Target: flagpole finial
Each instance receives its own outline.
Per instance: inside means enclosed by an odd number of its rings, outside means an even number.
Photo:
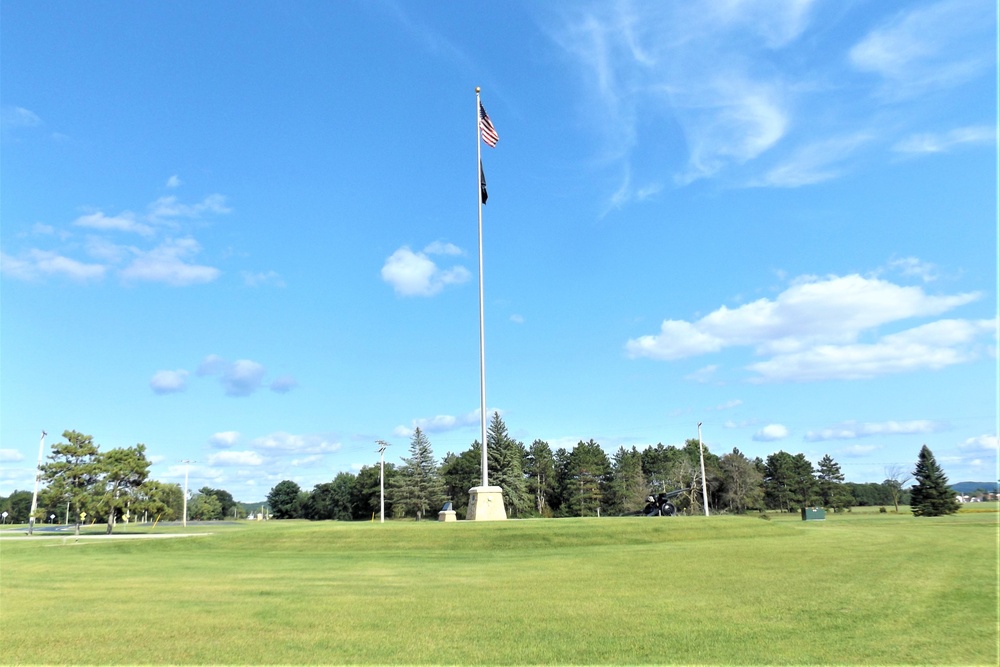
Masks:
[[[477,86],[475,90],[475,91],[477,94],[480,93],[481,90],[480,87]]]

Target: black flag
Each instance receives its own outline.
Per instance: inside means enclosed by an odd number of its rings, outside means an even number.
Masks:
[[[486,204],[488,197],[486,181],[481,161],[480,162],[480,179],[481,201],[482,204]]]

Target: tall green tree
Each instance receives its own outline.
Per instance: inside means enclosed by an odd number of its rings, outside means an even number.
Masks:
[[[229,519],[234,518],[241,512],[245,513],[239,505],[234,499],[230,492],[222,489],[215,489],[205,486],[198,491],[202,494],[214,496],[219,502],[221,510],[221,516],[218,518]],[[234,510],[236,510],[236,514],[234,517]]]
[[[551,499],[556,487],[556,480],[555,459],[548,443],[537,438],[529,448],[525,462],[525,473],[527,481],[527,491],[534,497],[535,511],[541,516],[551,516]]]
[[[564,491],[567,514],[571,516],[592,516],[598,514],[604,501],[606,488],[611,466],[608,458],[601,446],[592,439],[586,442],[580,441],[574,449],[569,453]]]
[[[0,499],[0,511],[4,511],[8,512],[7,523],[27,523],[29,518],[31,502],[33,493],[29,491],[21,491],[15,490],[6,498]]]
[[[817,464],[816,474],[817,482],[817,491],[822,505],[835,511],[840,511],[851,505],[853,498],[844,484],[844,476],[839,465],[829,454],[825,454]]]
[[[726,454],[721,457],[719,464],[723,479],[722,490],[722,501],[729,510],[738,513],[743,513],[751,509],[762,509],[764,497],[763,486],[763,476],[758,470],[755,464],[735,447],[732,452]]]
[[[529,510],[531,503],[527,490],[527,485],[523,470],[526,453],[522,444],[509,436],[506,425],[498,413],[494,412],[487,430],[487,453],[490,485],[502,487],[504,504],[509,516],[518,516]]]
[[[913,474],[915,482],[910,491],[910,502],[911,510],[914,516],[923,517],[941,516],[954,513],[959,510],[959,504],[956,499],[956,494],[949,486],[947,477],[937,463],[932,451],[924,444],[919,453],[917,462]]]
[[[60,506],[68,503],[71,518],[74,522],[76,535],[78,536],[83,512],[93,511],[96,504],[101,479],[99,463],[99,447],[93,443],[92,436],[68,430],[61,435],[67,442],[57,442],[52,444],[48,462],[41,467],[41,479],[46,482],[46,503]]]
[[[290,480],[283,480],[273,487],[266,497],[272,516],[276,519],[292,519],[301,517],[301,500],[300,496],[301,490],[298,484]]]
[[[371,466],[363,466],[358,472],[351,493],[351,504],[353,517],[357,520],[369,520],[378,515],[381,509],[380,468],[379,464]],[[395,478],[400,474],[394,463],[386,462],[384,466],[385,510],[386,516],[394,516],[392,495],[391,491],[393,487]]]
[[[394,507],[405,514],[414,514],[418,522],[434,508],[440,507],[444,497],[444,490],[431,444],[419,426],[412,435],[409,451],[410,456],[403,459],[403,465],[393,487]]]
[[[97,465],[100,482],[103,486],[103,494],[97,506],[107,514],[106,534],[111,534],[117,519],[130,505],[140,487],[148,476],[151,462],[145,457],[145,444],[138,444],[133,447],[113,449],[98,455]]]
[[[622,515],[640,512],[645,505],[649,490],[647,482],[642,470],[642,456],[635,446],[630,451],[621,446],[612,458],[611,478],[608,487],[607,507],[610,513]]]
[[[168,520],[174,520],[181,516],[183,505],[183,491],[179,484],[169,484],[150,479],[147,479],[136,491],[133,500],[133,510],[137,516],[146,515],[146,517],[154,521],[159,519]]]
[[[195,493],[189,501],[188,506],[188,513],[191,519],[201,521],[218,520],[223,518],[223,511],[221,502],[215,495],[202,493]]]
[[[460,519],[466,518],[469,500],[469,489],[481,485],[481,448],[478,442],[474,442],[469,449],[457,455],[449,452],[444,458],[440,470],[445,496],[452,501],[456,516]]]

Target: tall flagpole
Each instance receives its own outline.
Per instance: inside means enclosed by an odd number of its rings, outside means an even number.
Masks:
[[[488,464],[486,430],[486,401],[484,303],[483,252],[482,197],[481,130],[480,121],[480,88],[476,86],[476,125],[477,169],[479,264],[479,312],[480,334],[480,378],[481,447],[482,483],[483,488],[488,486]]]
[[[28,534],[32,536],[35,520],[35,514],[37,507],[38,490],[42,464],[44,444],[44,440],[47,434],[44,430],[42,430],[40,440],[39,447],[38,464],[36,470],[34,490],[29,515]]]

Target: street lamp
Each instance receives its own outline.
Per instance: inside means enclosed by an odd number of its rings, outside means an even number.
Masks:
[[[381,440],[376,440],[379,447],[378,451],[380,455],[380,523],[384,523],[384,453],[386,449],[391,444]]]

